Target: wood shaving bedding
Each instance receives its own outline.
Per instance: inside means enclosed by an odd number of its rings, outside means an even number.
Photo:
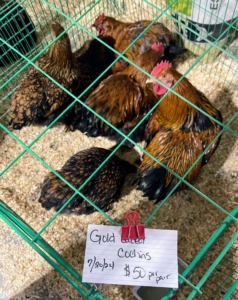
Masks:
[[[1,220],[0,240],[0,298],[6,296],[12,299],[24,299],[35,296],[41,299],[83,299],[83,297],[42,258]],[[189,264],[202,247],[226,216],[205,199],[194,191],[188,190],[172,196],[168,200],[148,225],[149,228],[178,229],[178,256]],[[40,191],[40,185],[49,170],[40,162],[30,154],[25,152],[0,179],[0,198],[37,231],[55,214],[53,210],[45,211],[37,201]],[[209,163],[202,170],[198,178],[194,183],[195,187],[229,212],[238,204],[238,139],[229,132],[224,132],[220,145]],[[199,62],[187,75],[190,81],[207,96],[210,101],[222,112],[225,124],[238,109],[238,91],[234,89],[231,83],[237,84],[234,61],[222,54],[218,59],[208,65]],[[82,273],[87,228],[87,224],[111,224],[99,212],[88,216],[59,215],[42,235],[78,272]],[[90,138],[78,131],[65,133],[63,125],[57,124],[50,129],[30,148],[49,164],[53,169],[59,169],[71,155],[83,149],[94,146],[109,148],[115,144],[104,137]],[[139,211],[141,222],[145,221],[154,210],[156,206],[141,195],[141,191],[136,191],[132,185],[134,178],[130,176],[122,192],[122,196],[118,202],[114,203],[108,214],[118,222],[123,223],[125,213],[131,210]],[[232,225],[215,246],[206,256],[202,263],[189,278],[195,285],[237,229],[236,225]],[[1,155],[0,170],[4,169],[12,160],[24,150],[13,138],[3,132],[0,136],[0,151]],[[26,7],[36,25],[45,18],[48,20],[42,25],[46,33],[53,9],[49,10],[47,4],[39,1],[25,1]],[[107,285],[100,285],[100,292],[109,299],[126,300],[134,299],[131,286]],[[30,144],[46,127],[30,126],[18,131],[12,131],[23,143]],[[134,21],[138,17],[150,18],[150,13],[142,13],[141,1],[133,1],[133,4],[128,5],[127,16],[121,14],[120,19]],[[189,53],[182,56],[176,60],[176,68],[184,74],[198,59]],[[88,15],[88,24],[101,12],[110,13],[109,9],[105,10],[106,1],[101,1]],[[67,12],[77,16],[75,9],[79,1],[74,0],[67,6],[61,7],[58,0],[50,2]],[[184,299],[192,290],[186,284],[173,299]],[[133,163],[139,154],[139,150],[135,148],[128,159]],[[237,131],[238,125],[238,117],[231,124],[232,129]],[[220,72],[225,81],[221,81],[212,73]],[[42,6],[45,10],[45,16],[37,13],[37,20],[34,12],[40,11]],[[81,44],[89,36],[84,33],[82,39],[74,39]],[[87,15],[81,19],[81,24],[87,23]],[[227,67],[223,66],[224,60],[227,66],[232,66],[231,70],[227,73]],[[236,39],[230,47],[237,47]],[[87,7],[97,1],[88,1]],[[148,5],[144,4],[145,12],[149,10]],[[196,299],[207,299],[202,296],[197,296]],[[116,14],[113,8],[111,15]],[[155,11],[151,16],[157,15]],[[75,48],[79,47],[76,42]],[[83,1],[82,6],[87,2]]]

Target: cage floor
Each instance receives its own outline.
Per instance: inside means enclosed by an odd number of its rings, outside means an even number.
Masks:
[[[68,283],[55,271],[29,246],[0,220],[0,299],[83,299],[72,286]],[[174,229],[179,231],[178,248],[178,255],[189,264],[197,253],[226,216],[206,200],[191,190],[187,190],[170,198],[147,226],[151,228]],[[55,211],[45,211],[37,201],[40,189],[40,184],[49,170],[29,154],[25,153],[0,179],[0,198],[14,210],[31,226],[38,231],[53,215]],[[201,191],[226,210],[231,211],[238,203],[238,140],[227,131],[222,137],[220,145],[208,165],[204,167],[194,185]],[[88,224],[110,224],[107,220],[97,212],[89,216],[60,215],[42,235],[75,269],[82,273],[86,234]],[[57,124],[44,135],[38,141],[32,148],[36,153],[55,169],[59,169],[71,155],[83,149],[93,146],[108,148],[115,144],[104,138],[89,138],[78,131],[64,134],[64,125]],[[224,123],[228,121],[238,109],[238,91],[217,80],[211,81],[211,75],[207,70],[206,65],[201,63],[192,69],[187,76],[193,84],[205,94],[223,114]],[[123,190],[121,199],[113,205],[112,210],[107,213],[118,222],[123,224],[124,214],[131,210],[137,210],[141,215],[141,221],[146,220],[155,208],[154,202],[150,202],[132,187],[133,177],[129,177]],[[199,269],[190,277],[191,281],[195,284],[204,273],[237,228],[233,224],[214,248],[208,254]],[[1,169],[13,160],[22,150],[21,146],[9,136],[1,132],[0,137]],[[134,299],[131,286],[101,285],[100,289],[103,295],[109,299],[126,300]],[[16,130],[12,132],[25,143],[29,144],[36,136],[40,134],[44,127],[31,126],[23,128],[20,132]],[[196,58],[187,54],[177,60],[177,69],[183,73],[194,63]],[[174,299],[184,299],[191,291],[190,287],[185,286]],[[134,148],[128,158],[133,162],[138,157],[139,153]],[[216,72],[221,66],[219,61],[215,61],[208,66]],[[233,131],[238,129],[238,117],[230,124]],[[230,47],[237,47],[238,41],[236,39]],[[232,257],[233,263],[238,264],[237,256]],[[199,295],[200,299],[207,299]],[[229,76],[225,79],[229,82]]]
[[[26,299],[27,296],[34,295],[39,287],[43,289],[37,293],[49,291],[50,299],[81,299],[74,289],[49,266],[44,260],[1,222],[0,243],[0,267],[1,279],[0,284],[2,293],[13,299]],[[169,199],[148,226],[152,228],[178,229],[179,233],[179,256],[188,263],[192,260],[195,255],[224,218],[223,214],[211,204],[191,190],[189,190]],[[37,201],[41,183],[48,170],[29,154],[25,153],[23,157],[10,168],[1,179],[1,198],[36,230],[39,230],[54,213],[54,211],[45,211]],[[194,185],[229,212],[237,205],[238,185],[238,143],[231,134],[225,133],[222,138],[220,146],[210,162],[202,171]],[[98,212],[90,216],[79,216],[61,215],[55,220],[42,236],[71,263],[78,271],[82,271],[87,224],[109,224]],[[67,133],[63,132],[64,127],[59,124],[47,132],[35,145],[32,149],[56,169],[60,168],[72,154],[82,149],[95,145],[109,148],[113,143],[103,138],[89,138],[79,132]],[[214,82],[211,86],[204,70],[196,68],[189,73],[190,80],[207,95],[216,106],[222,111],[225,121],[229,119],[237,108],[237,91],[220,89]],[[119,222],[122,222],[124,214],[130,210],[138,210],[141,215],[141,220],[145,220],[155,209],[155,205],[142,197],[139,191],[131,190],[132,177],[128,179],[127,186],[123,191],[124,195],[108,214]],[[21,148],[10,136],[5,135],[0,147],[4,165],[9,162],[20,152]],[[132,287],[112,286],[105,286],[101,285],[102,294],[110,299],[133,299]],[[30,126],[14,132],[23,142],[28,143],[42,131],[42,127]],[[192,282],[196,282],[215,258],[219,251],[221,245],[218,245],[206,259],[204,267],[192,276]],[[230,229],[230,234],[226,233],[222,239],[224,243],[229,239],[230,235],[236,229],[233,225]],[[178,67],[181,71],[189,63],[187,59],[185,63],[179,63]],[[233,129],[237,128],[238,120],[235,120],[232,125]],[[136,153],[132,153],[130,157],[132,162],[136,157]],[[190,291],[188,287],[183,290],[184,296]]]

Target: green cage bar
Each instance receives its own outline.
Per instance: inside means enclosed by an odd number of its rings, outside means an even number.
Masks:
[[[184,277],[188,277],[196,268],[197,266],[202,260],[206,254],[212,247],[216,241],[219,241],[219,237],[223,234],[224,234],[231,224],[233,220],[229,217],[227,217],[221,224],[219,227],[210,238],[204,246],[199,252],[193,260],[182,274]],[[227,245],[223,251],[217,258],[212,265],[207,271],[207,272],[198,284],[198,285],[200,289],[202,285],[206,280],[212,273],[214,269],[234,242],[236,241],[238,237],[236,233]],[[162,299],[163,300],[169,299],[170,296],[176,291],[175,289],[171,289]],[[231,213],[234,217],[238,217],[238,205]],[[188,296],[190,297],[186,299],[193,299],[196,294],[195,290]],[[231,292],[232,294],[232,289],[234,289],[238,286],[234,284],[238,281],[236,281],[231,288]],[[179,279],[179,283],[183,280]]]
[[[120,224],[81,193],[82,188],[91,180],[116,151],[120,148],[124,141],[129,141],[142,152],[146,154],[178,178],[178,183],[166,197],[153,211],[144,223],[148,226],[176,189],[183,181],[190,189],[203,198],[217,210],[227,217],[202,248],[179,278],[179,282],[184,281],[192,290],[187,299],[193,299],[200,295],[209,299],[216,296],[219,291],[223,291],[224,287],[217,284],[217,291],[211,291],[212,295],[203,289],[215,282],[213,275],[223,262],[228,261],[227,257],[238,257],[232,249],[236,246],[237,234],[232,237],[196,285],[189,281],[189,274],[196,272],[196,268],[210,249],[226,231],[233,221],[237,222],[238,205],[230,212],[205,193],[186,181],[186,177],[203,155],[222,134],[228,133],[234,137],[238,138],[238,131],[233,125],[238,117],[237,109],[223,124],[212,118],[217,123],[222,126],[222,130],[208,146],[182,177],[178,175],[147,152],[130,138],[131,134],[137,129],[169,93],[173,93],[209,117],[204,111],[169,87],[167,92],[127,136],[120,131],[82,102],[81,98],[95,83],[99,83],[101,77],[118,60],[122,58],[150,77],[153,77],[128,59],[124,54],[155,22],[162,21],[167,27],[173,31],[177,28],[178,39],[182,40],[196,56],[191,53],[193,60],[183,73],[182,77],[177,84],[193,70],[199,66],[203,66],[213,82],[218,82],[235,92],[238,88],[238,71],[237,67],[238,47],[233,49],[229,45],[237,38],[238,28],[238,19],[234,17],[235,7],[231,21],[224,20],[220,17],[215,18],[223,25],[219,36],[212,39],[208,36],[204,36],[204,26],[199,32],[196,26],[191,28],[188,22],[176,15],[177,12],[190,17],[194,8],[198,9],[199,13],[204,15],[209,13],[202,0],[198,1],[162,0],[139,0],[134,2],[123,0],[87,0],[81,1],[51,0],[42,0],[36,5],[37,0],[22,0],[17,3],[32,14],[37,37],[36,47],[31,48],[32,36],[32,30],[28,32],[27,53],[21,53],[18,48],[13,26],[9,29],[13,36],[12,40],[0,35],[0,47],[8,47],[9,53],[13,53],[13,57],[7,54],[2,58],[5,65],[0,70],[0,79],[1,83],[0,92],[0,130],[23,148],[13,159],[5,164],[0,172],[2,179],[6,174],[24,155],[29,154],[70,187],[74,192],[67,202],[37,231],[28,224],[4,202],[0,201],[0,217],[16,232],[79,292],[85,299],[104,299],[100,292],[94,290],[88,283],[82,283],[81,275],[40,235],[54,222],[61,212],[77,195],[81,196],[114,225],[119,226]],[[70,38],[73,51],[77,50],[86,41],[90,38],[97,38],[91,27],[92,22],[103,10],[106,15],[110,15],[117,18],[124,17],[133,9],[138,12],[129,16],[132,22],[139,19],[150,19],[151,23],[121,54],[108,46],[113,51],[118,55],[114,62],[89,86],[77,97],[71,93],[37,66],[34,62],[54,43],[50,30],[50,24],[53,19],[60,22],[64,27]],[[34,146],[47,134],[58,120],[77,102],[81,103],[85,107],[123,136],[124,140],[113,150],[111,155],[95,170],[78,189],[67,181],[44,159],[34,150]],[[72,97],[73,101],[68,106],[55,120],[28,143],[24,143],[8,126],[11,96],[29,67],[35,67],[58,86]],[[237,296],[237,279],[231,271],[227,276],[230,281],[224,291],[224,300]],[[204,40],[204,44],[191,43],[184,39],[184,34],[187,30],[198,38]],[[9,17],[11,21],[18,15],[13,8],[3,15],[0,14],[0,24]],[[217,59],[223,66],[218,70],[213,70],[211,63]],[[15,0],[5,0],[1,6],[6,9]],[[172,288],[162,300],[168,299],[176,291]],[[19,43],[25,39],[19,26],[17,28],[21,35]],[[220,41],[221,35],[226,40],[225,44]],[[214,19],[214,14],[210,12],[210,20]],[[12,64],[7,65],[6,58],[10,60]],[[208,30],[212,27],[210,23]]]

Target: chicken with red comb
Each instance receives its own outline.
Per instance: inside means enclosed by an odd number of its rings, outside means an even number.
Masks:
[[[166,61],[160,61],[162,62],[158,63],[152,71],[151,74],[154,77],[156,77],[160,72],[161,71],[166,68],[171,68],[172,66],[172,64],[170,62]],[[163,95],[167,90],[166,88],[160,85],[156,82],[153,84],[153,88],[156,94],[159,95]],[[172,86],[172,82],[171,81],[167,81],[167,86],[170,87]]]
[[[178,96],[171,92],[165,97],[152,114],[145,130],[145,137],[146,145],[145,150],[181,177],[185,174],[211,142],[212,146],[205,152],[201,158],[189,173],[185,179],[190,183],[196,179],[201,169],[209,160],[219,145],[220,139],[214,140],[216,136],[220,133],[221,127],[215,120],[222,122],[222,114],[209,101],[203,93],[198,90],[184,77],[174,88],[173,90],[201,109],[202,112],[183,100]],[[140,174],[137,180],[137,189],[142,191],[149,199],[158,201],[163,200],[178,182],[178,178],[146,154],[144,154],[143,159],[139,167]],[[172,68],[171,64],[167,61],[163,61],[156,65],[151,74],[153,76],[167,87],[171,88],[183,76],[179,72]],[[151,78],[147,80],[147,84],[153,83],[152,89],[155,95],[159,98],[168,91],[168,90],[155,80]],[[182,182],[176,190],[179,191],[186,188],[186,184]],[[203,113],[204,111],[208,116]]]
[[[114,18],[107,16],[103,13],[96,19],[93,25],[96,29],[100,35],[111,36],[115,41],[114,47],[117,51],[121,53],[152,23],[148,20],[143,20],[133,23],[127,22],[123,22],[119,21]],[[142,53],[146,51],[150,48],[153,43],[161,42],[164,46],[164,59],[172,61],[176,56],[187,51],[188,50],[177,45],[172,34],[173,33],[160,22],[155,22],[130,48],[124,55],[129,59],[134,62],[137,57]],[[112,68],[113,73],[115,73],[122,70],[128,66],[128,61],[121,59],[119,59]]]

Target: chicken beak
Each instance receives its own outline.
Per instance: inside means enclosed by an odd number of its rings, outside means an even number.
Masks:
[[[151,78],[149,78],[146,80],[146,84],[151,83],[155,83],[155,80]]]

